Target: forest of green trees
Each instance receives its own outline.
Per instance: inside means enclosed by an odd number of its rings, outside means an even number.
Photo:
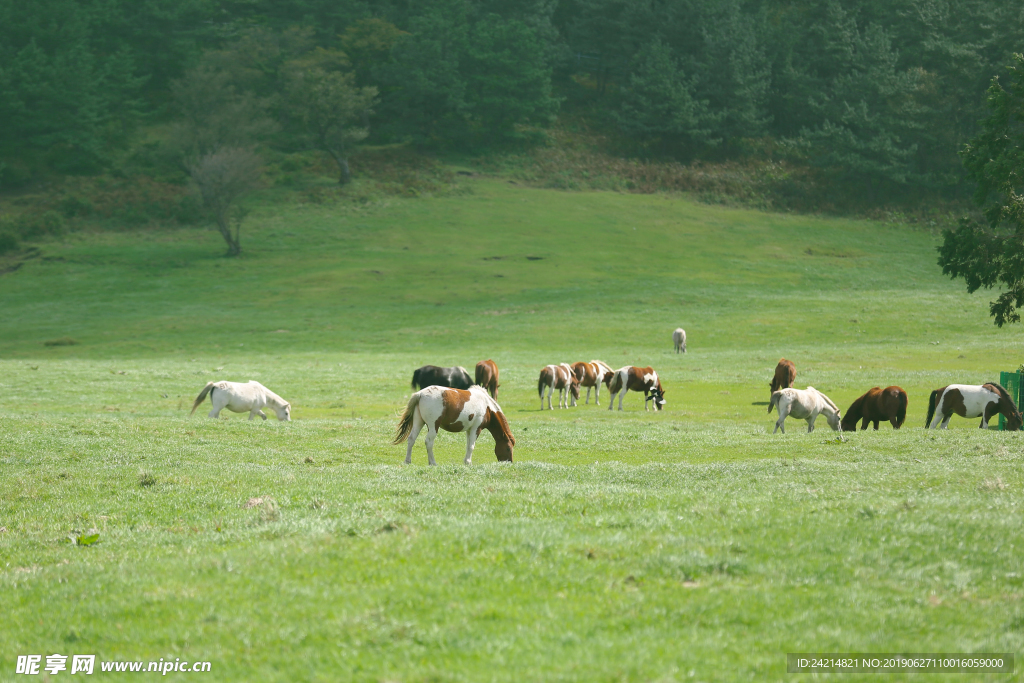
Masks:
[[[924,192],[962,199],[971,194],[958,154],[986,114],[985,89],[1024,46],[1024,5],[1001,0],[235,0],[0,0],[0,188],[18,187],[46,173],[95,174],[144,127],[162,124],[195,178],[212,153],[258,141],[285,149],[320,148],[335,158],[342,183],[348,178],[347,157],[354,143],[410,143],[421,149],[469,153],[537,142],[561,113],[571,112],[617,138],[621,155],[692,162],[764,155],[800,162],[873,202]]]

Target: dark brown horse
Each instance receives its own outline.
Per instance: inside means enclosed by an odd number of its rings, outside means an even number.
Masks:
[[[778,363],[775,369],[774,376],[770,384],[770,389],[772,394],[781,389],[792,387],[795,380],[796,374],[795,364],[783,358]]]
[[[412,389],[419,389],[430,386],[440,386],[466,390],[472,386],[473,382],[465,368],[460,366],[448,367],[441,367],[430,365],[426,365],[414,371],[412,382]]]
[[[901,388],[897,386],[890,386],[883,389],[874,387],[853,402],[846,412],[841,423],[842,431],[856,431],[857,421],[862,419],[861,430],[866,430],[869,423],[873,423],[874,430],[879,430],[879,421],[889,421],[894,429],[899,429],[905,421],[908,402],[907,393]]]
[[[475,370],[475,384],[483,387],[488,390],[493,399],[497,399],[497,390],[500,385],[498,381],[499,375],[498,365],[492,360],[488,359],[477,363]]]

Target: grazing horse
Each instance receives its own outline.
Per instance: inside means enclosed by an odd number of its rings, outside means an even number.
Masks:
[[[772,394],[781,389],[792,387],[795,380],[796,374],[795,364],[783,358],[778,363],[775,370],[774,376],[770,384],[770,390]],[[771,412],[771,406],[767,412]]]
[[[987,383],[983,385],[965,385],[955,384],[946,386],[931,392],[925,428],[947,428],[950,418],[954,413],[962,417],[971,418],[981,417],[980,428],[987,428],[989,419],[997,414],[1001,414],[1007,419],[1007,431],[1015,431],[1021,429],[1024,418],[1006,389],[995,383]]]
[[[411,464],[413,446],[424,424],[428,430],[425,440],[429,465],[436,465],[433,450],[433,445],[439,429],[455,433],[466,431],[467,435],[467,444],[464,464],[471,464],[474,447],[479,434],[485,429],[489,430],[495,441],[495,454],[498,460],[512,462],[515,439],[511,432],[508,422],[498,404],[482,387],[472,386],[468,391],[432,385],[412,395],[400,420],[393,443],[397,445],[407,439],[406,464]]]
[[[249,420],[253,420],[257,414],[266,421],[267,417],[262,408],[269,405],[280,421],[290,421],[290,403],[258,382],[253,380],[246,383],[239,383],[226,381],[208,382],[195,400],[190,415],[194,413],[199,406],[209,394],[212,406],[209,417],[218,418],[221,411],[226,408],[235,413],[249,412]]]
[[[592,361],[588,363],[584,362],[576,362],[571,366],[574,374],[581,388],[586,387],[588,391],[586,404],[589,404],[591,389],[595,389],[596,406],[599,405],[599,399],[600,387],[603,382],[606,386],[610,383],[613,373],[610,367],[600,361]]]
[[[652,367],[641,368],[633,366],[626,366],[616,371],[609,385],[610,396],[609,405],[609,411],[612,407],[617,393],[619,397],[619,408],[621,412],[623,398],[629,390],[643,392],[645,397],[645,411],[648,410],[647,402],[653,392],[657,397],[654,402],[654,411],[663,410],[662,406],[666,403],[664,399],[664,391],[657,373]]]
[[[867,429],[868,424],[873,422],[874,429],[878,430],[880,421],[889,421],[894,429],[899,429],[905,421],[908,400],[907,393],[901,388],[897,386],[889,386],[883,390],[878,387],[874,387],[854,401],[841,421],[842,431],[856,431],[857,422],[862,419],[861,430]]]
[[[483,387],[488,390],[492,397],[496,400],[497,394],[497,390],[500,385],[498,381],[499,373],[496,363],[492,360],[488,359],[477,363],[475,370],[475,384]]]
[[[839,431],[841,416],[839,409],[827,396],[812,387],[808,386],[806,390],[800,390],[793,388],[784,388],[773,393],[769,405],[768,412],[771,413],[773,407],[778,406],[779,416],[773,434],[780,429],[785,433],[784,422],[787,416],[792,416],[799,419],[806,419],[808,423],[808,432],[812,432],[818,415],[824,413],[830,427],[835,431]]]
[[[562,363],[558,365],[549,365],[542,369],[538,381],[538,391],[541,402],[541,410],[543,410],[544,400],[544,390],[548,387],[548,408],[553,409],[551,405],[551,396],[556,388],[559,392],[559,408],[576,406],[576,401],[579,397],[579,382],[568,364]]]
[[[686,353],[686,334],[684,328],[677,328],[673,333],[673,342],[676,353]]]
[[[421,389],[430,386],[439,386],[460,389],[468,389],[474,384],[466,368],[460,366],[448,367],[441,367],[430,365],[425,365],[415,371],[412,380],[412,389]]]

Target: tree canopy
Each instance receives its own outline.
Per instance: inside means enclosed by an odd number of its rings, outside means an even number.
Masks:
[[[410,143],[420,146],[474,151],[536,139],[562,107],[619,138],[627,153],[678,159],[738,157],[753,149],[774,149],[816,169],[836,185],[882,201],[918,190],[967,195],[970,181],[955,152],[976,134],[985,109],[984,86],[1024,41],[1024,15],[1017,4],[998,0],[684,0],[665,3],[642,0],[425,0],[415,3],[392,0],[146,0],[40,0],[30,3],[0,0],[0,185],[43,168],[75,173],[100,168],[139,123],[171,117],[174,84],[199,65],[220,71],[234,95],[265,103],[280,127],[272,143],[291,150],[310,132],[286,101],[291,80],[287,66],[318,49],[339,59],[325,72],[349,73],[353,87],[378,89],[373,119],[362,122],[369,144]]]
[[[969,178],[977,184],[974,199],[984,215],[984,223],[964,218],[958,229],[945,232],[939,260],[943,273],[966,280],[968,292],[1000,286],[1005,289],[989,307],[996,326],[1020,322],[1019,310],[1024,304],[1024,55],[1016,54],[1007,70],[1006,88],[998,77],[994,78],[988,90],[989,115],[982,121],[980,133],[963,148],[961,155]]]

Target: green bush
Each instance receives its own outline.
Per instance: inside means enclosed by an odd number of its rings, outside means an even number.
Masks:
[[[4,231],[0,233],[0,254],[4,254],[18,249],[19,243],[17,236],[9,232]]]

